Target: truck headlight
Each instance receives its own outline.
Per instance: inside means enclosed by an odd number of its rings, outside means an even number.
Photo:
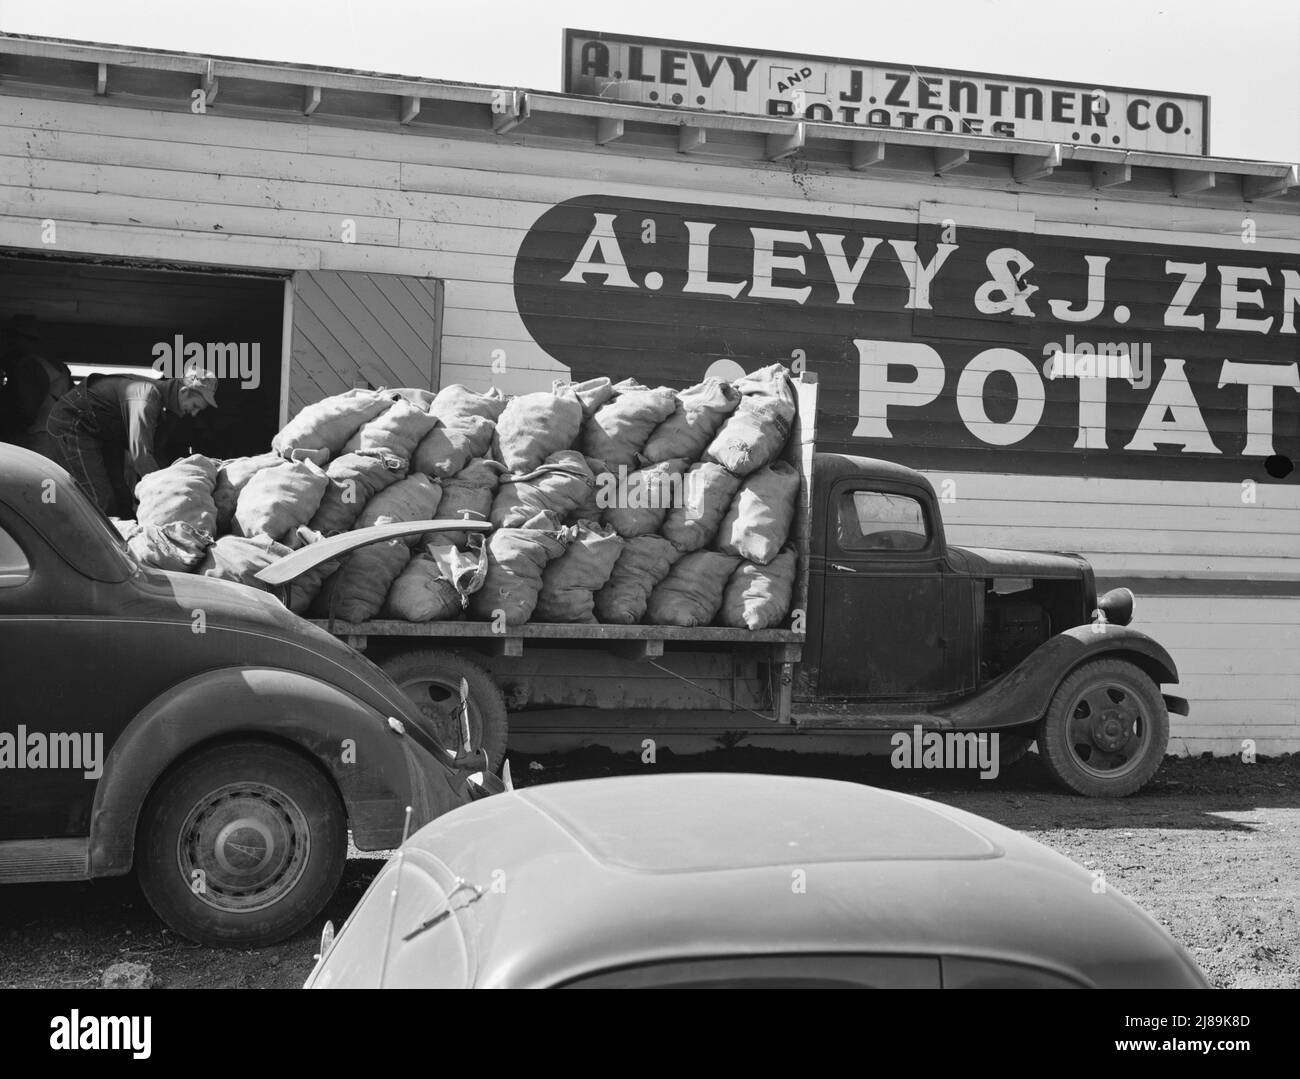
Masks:
[[[1120,587],[1107,592],[1100,597],[1097,602],[1097,608],[1104,614],[1106,622],[1125,627],[1132,621],[1135,607],[1135,596],[1128,588]]]

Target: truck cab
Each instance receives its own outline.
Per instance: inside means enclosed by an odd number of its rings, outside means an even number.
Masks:
[[[1035,738],[1048,769],[1064,784],[1083,794],[1122,794],[1138,788],[1158,766],[1167,742],[1169,710],[1187,713],[1187,701],[1158,692],[1158,684],[1178,682],[1174,662],[1158,643],[1128,626],[1135,601],[1126,588],[1097,597],[1094,574],[1086,559],[1070,553],[1009,551],[948,545],[936,491],[922,474],[890,461],[819,452],[814,457],[807,638],[793,689],[797,722],[815,728],[819,716],[854,717],[860,726],[902,727],[912,719],[929,729],[1000,733],[1025,749]]]

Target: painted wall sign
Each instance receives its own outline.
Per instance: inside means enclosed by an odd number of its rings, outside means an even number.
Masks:
[[[1214,249],[977,229],[956,220],[923,224],[814,216],[591,195],[567,201],[543,213],[521,244],[513,273],[517,307],[533,339],[581,379],[601,374],[685,386],[711,372],[736,372],[780,360],[816,371],[822,388],[818,443],[828,450],[885,456],[922,468],[1192,480],[1278,481],[1276,457],[1300,458],[1300,257],[1256,252],[1245,233]]]
[[[766,116],[795,116],[817,121],[999,136],[1145,151],[1190,154],[1208,154],[1209,99],[1204,96],[1043,80],[797,54],[758,52],[705,44],[566,30],[564,92],[623,102]]]

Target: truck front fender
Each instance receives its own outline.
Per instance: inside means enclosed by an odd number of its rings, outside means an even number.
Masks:
[[[297,672],[265,668],[223,668],[197,675],[166,690],[135,716],[112,746],[96,789],[91,818],[89,876],[118,875],[130,871],[140,810],[154,784],[175,761],[202,744],[229,737],[266,737],[295,746],[318,763],[333,780],[342,797],[358,848],[381,849],[400,843],[406,805],[412,806],[412,830],[468,798],[456,789],[451,772],[409,738],[388,726],[387,718],[336,687]]]
[[[1093,624],[1073,627],[1050,638],[1019,664],[972,696],[952,706],[936,710],[936,714],[958,730],[988,730],[1026,725],[1036,721],[1044,715],[1056,690],[1068,675],[1082,663],[1105,656],[1129,660],[1148,674],[1157,685],[1178,682],[1178,673],[1173,660],[1165,648],[1141,631],[1111,624]]]

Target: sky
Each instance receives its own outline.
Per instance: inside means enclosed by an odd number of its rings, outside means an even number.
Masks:
[[[1207,95],[1211,97],[1211,150],[1217,156],[1300,162],[1300,0],[894,0],[750,0],[746,3],[672,0],[635,4],[603,0],[227,0],[212,5],[178,0],[0,0],[0,31],[265,60],[275,60],[554,91],[561,87],[563,27],[686,40],[766,50],[820,54],[868,60]]]

